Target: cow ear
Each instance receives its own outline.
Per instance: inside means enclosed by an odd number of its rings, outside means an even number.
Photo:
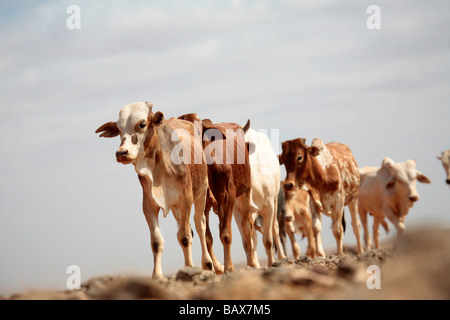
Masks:
[[[152,118],[152,122],[155,126],[159,126],[163,121],[164,120],[164,116],[162,112],[158,111],[159,112],[156,112]]]
[[[442,161],[442,156],[439,156],[438,154],[437,159],[441,161]]]
[[[149,110],[150,114],[152,112],[153,104],[149,102],[145,102],[145,104]]]
[[[320,149],[314,146],[307,148],[308,153],[312,156],[315,157],[317,157],[320,153]]]
[[[431,180],[425,175],[419,171],[417,171],[417,180],[422,183],[425,183],[430,184],[431,182]]]
[[[95,132],[96,134],[102,132],[99,137],[111,138],[116,136],[119,135],[119,130],[116,122],[108,122],[99,127]]]
[[[279,164],[282,165],[284,164],[283,157],[282,159],[282,154],[279,154],[278,156]]]
[[[391,158],[387,157],[385,157],[382,162],[382,167],[388,168],[388,169],[393,167],[394,163],[394,162]]]

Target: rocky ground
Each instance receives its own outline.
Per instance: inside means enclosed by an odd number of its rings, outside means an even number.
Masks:
[[[229,274],[219,275],[194,268],[183,268],[175,275],[160,281],[152,281],[149,277],[111,276],[101,276],[86,281],[79,290],[57,292],[47,291],[32,291],[13,295],[9,299],[79,299],[83,300],[100,299],[113,299],[214,300],[245,300],[262,299],[275,300],[320,299],[450,299],[450,231],[425,229],[410,232],[392,245],[386,248],[368,251],[360,255],[356,255],[349,249],[344,257],[330,256],[326,258],[311,259],[305,256],[297,260],[287,260],[275,263],[271,268],[255,269],[245,268]],[[373,265],[380,267],[380,289],[368,290],[367,283],[375,283],[373,271],[367,267]]]

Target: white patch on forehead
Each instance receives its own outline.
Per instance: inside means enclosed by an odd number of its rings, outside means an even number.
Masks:
[[[149,110],[145,103],[141,102],[137,102],[139,103],[134,103],[123,107],[119,114],[119,118],[117,123],[120,130],[125,132],[129,132],[134,129],[134,127],[139,121],[146,120],[148,116]]]
[[[403,163],[395,163],[393,167],[397,176],[406,182],[410,182],[415,180],[417,175],[417,170],[414,168],[416,167],[415,162],[411,160],[408,160]]]

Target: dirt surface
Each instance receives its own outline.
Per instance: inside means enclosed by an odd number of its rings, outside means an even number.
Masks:
[[[305,257],[295,260],[287,260],[275,263],[271,268],[255,269],[245,268],[229,274],[218,275],[195,268],[182,268],[177,274],[156,282],[147,277],[134,277],[119,275],[106,275],[93,278],[83,283],[80,290],[62,291],[33,291],[12,295],[9,299],[56,299],[60,300],[73,299],[89,300],[94,299],[123,299],[208,300],[212,299],[225,300],[240,300],[267,299],[271,300],[324,299],[450,299],[450,230],[423,229],[409,232],[387,248],[368,251],[360,256],[348,251],[343,257],[334,256],[312,259]],[[379,267],[380,289],[368,289],[367,283],[376,285],[375,272],[367,267],[374,265]]]

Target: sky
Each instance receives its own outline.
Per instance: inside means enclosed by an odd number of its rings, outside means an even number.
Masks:
[[[126,273],[151,275],[153,265],[149,232],[142,210],[142,191],[133,167],[119,164],[114,160],[120,139],[99,139],[93,132],[103,123],[116,120],[122,106],[139,101],[151,101],[167,118],[193,112],[217,122],[251,123],[253,129],[279,130],[279,142],[272,145],[279,152],[281,141],[303,136],[309,144],[316,136],[327,142],[341,142],[350,146],[359,166],[379,166],[386,155],[399,162],[415,158],[418,167],[433,183],[418,185],[421,200],[411,209],[406,219],[407,229],[428,225],[450,228],[450,189],[445,183],[445,173],[436,156],[450,147],[450,5],[449,1],[297,1],[291,0],[269,1],[183,1],[179,0],[157,1],[39,1],[7,0],[0,3],[0,282],[0,296],[31,289],[66,289],[67,266],[79,265],[83,282],[96,275]],[[176,223],[172,215],[164,219],[161,214],[160,223],[165,242],[162,267],[165,274],[173,274],[183,266],[182,251],[176,239]],[[232,258],[236,264],[246,262],[240,236],[234,223]],[[375,3],[380,9],[380,29],[369,29],[367,7]],[[80,9],[80,29],[69,29],[67,7],[77,5]],[[330,229],[331,219],[323,217],[324,247],[334,251],[335,241]],[[211,228],[214,233],[216,256],[223,261],[223,253],[218,234],[218,219],[211,213]],[[194,264],[199,266],[201,258],[199,240],[194,236]],[[345,237],[346,244],[355,245],[355,237],[349,230]],[[260,241],[258,254],[261,261],[266,254]],[[396,235],[393,226],[389,236],[381,231],[383,240]],[[304,239],[300,244],[304,253],[306,244]]]

